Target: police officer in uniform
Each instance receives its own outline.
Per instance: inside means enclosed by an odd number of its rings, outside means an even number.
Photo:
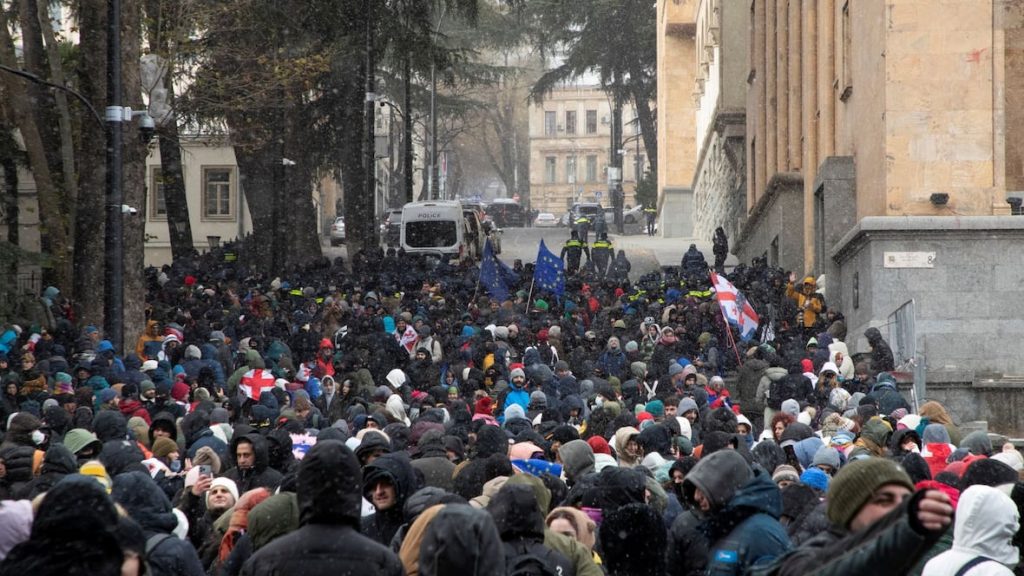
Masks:
[[[580,267],[582,254],[586,254],[588,263],[591,259],[591,255],[587,243],[580,240],[578,231],[574,230],[571,233],[571,237],[564,245],[560,255],[561,259],[565,262],[566,270],[566,275],[576,275]]]
[[[656,207],[648,205],[644,209],[643,211],[646,218],[647,228],[647,232],[649,236],[653,236],[655,231],[654,231],[657,212]]]
[[[578,216],[573,222],[575,230],[581,242],[586,245],[588,241],[588,235],[591,222],[585,213],[580,212]]]
[[[590,256],[595,265],[595,273],[599,279],[604,279],[609,270],[609,266],[614,257],[614,251],[612,243],[608,240],[607,233],[600,233],[591,248]]]

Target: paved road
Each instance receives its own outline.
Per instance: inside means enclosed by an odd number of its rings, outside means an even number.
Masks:
[[[526,263],[535,261],[541,238],[551,251],[558,254],[569,236],[569,228],[505,228],[502,234],[500,259],[511,266],[517,258]],[[641,235],[631,235],[623,238],[622,242],[632,266],[630,277],[634,279],[645,273],[659,268],[660,264],[656,254],[657,240]],[[323,248],[324,254],[332,259],[339,256],[346,257],[346,250],[344,246],[330,247],[325,240]],[[617,241],[616,235],[610,235],[614,245]],[[595,239],[591,233],[591,242]]]

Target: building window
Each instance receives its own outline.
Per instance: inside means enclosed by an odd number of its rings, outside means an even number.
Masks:
[[[158,167],[152,167],[150,174],[150,188],[151,195],[149,201],[151,219],[167,219],[167,214],[165,195],[165,188],[161,169]]]
[[[223,167],[217,168],[203,168],[203,217],[210,219],[227,219],[233,216],[232,196],[233,180],[232,176],[233,168]]]
[[[842,64],[840,82],[840,90],[839,97],[842,101],[846,101],[852,94],[852,71],[851,50],[852,34],[849,7],[849,0],[843,4],[842,15],[841,60]]]
[[[588,155],[586,158],[586,182],[597,182],[597,155]]]
[[[565,111],[565,133],[569,135],[575,135],[577,122],[576,116],[576,111]]]
[[[544,116],[544,132],[546,136],[555,136],[557,133],[556,112],[552,111],[545,111]]]
[[[571,184],[576,182],[577,170],[577,160],[576,156],[568,156],[566,160],[566,176],[567,182]]]
[[[553,156],[545,157],[545,183],[552,184],[556,182],[556,158]]]
[[[597,134],[597,110],[586,110],[586,134]]]

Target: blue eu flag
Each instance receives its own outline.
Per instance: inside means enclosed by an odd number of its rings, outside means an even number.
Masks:
[[[549,250],[542,239],[540,244],[535,266],[534,279],[535,286],[540,289],[545,290],[559,296],[563,295],[565,288],[565,281],[564,264],[560,258]]]
[[[487,239],[485,246],[480,268],[480,282],[486,289],[492,298],[502,301],[508,299],[509,294],[505,279],[507,275],[503,269],[508,267],[500,262],[495,255],[491,243]]]

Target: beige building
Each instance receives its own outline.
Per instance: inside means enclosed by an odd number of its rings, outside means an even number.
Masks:
[[[852,351],[867,349],[861,334],[868,326],[880,326],[901,359],[927,363],[929,380],[971,381],[980,373],[1021,374],[1015,353],[991,342],[1024,337],[1024,319],[1006,306],[1016,298],[1006,291],[1024,281],[1020,255],[1024,246],[1024,219],[1010,216],[1012,205],[1024,190],[1024,2],[1011,0],[659,0],[659,15],[659,190],[666,205],[673,192],[693,190],[695,207],[690,213],[701,237],[718,224],[731,231],[731,248],[743,262],[760,255],[785,269],[824,277],[826,300],[846,314]],[[742,126],[733,113],[738,96],[743,96]],[[743,150],[733,146],[742,130]]]
[[[236,239],[252,232],[252,222],[239,177],[239,171],[233,149],[223,138],[208,136],[182,136],[181,141],[184,179],[194,246],[201,252],[209,248],[211,239],[222,242]],[[166,208],[162,192],[159,146],[153,145],[146,161],[147,190],[145,264],[158,266],[171,263],[171,249]],[[318,233],[325,234],[334,215],[339,188],[333,179],[324,177],[312,192],[314,206],[317,211]]]
[[[612,118],[612,103],[609,96],[597,86],[567,86],[555,90],[540,104],[531,104],[529,111],[530,165],[530,203],[534,210],[561,215],[576,202],[600,202],[607,207],[612,206],[608,194],[608,171],[610,155]],[[647,160],[632,105],[624,104],[622,114],[623,121],[622,170],[622,182],[626,205],[634,206],[637,175],[646,171]]]

